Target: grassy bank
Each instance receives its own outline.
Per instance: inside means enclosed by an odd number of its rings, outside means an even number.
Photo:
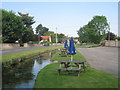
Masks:
[[[76,48],[80,48],[91,47],[97,47],[101,45],[99,44],[89,44],[85,45],[76,45]]]
[[[49,50],[52,50],[63,47],[61,46],[56,46],[52,47],[47,47],[33,50],[25,51],[17,53],[5,55],[0,56],[1,59],[2,57],[2,62],[4,62],[11,59],[19,58],[32,55],[35,54]],[[1,60],[0,59],[0,61],[1,61]]]
[[[87,66],[86,72],[81,72],[79,77],[74,75],[71,75],[65,72],[62,72],[65,74],[58,75],[58,73],[56,69],[57,68],[58,68],[60,64],[58,63],[53,63],[48,65],[40,71],[37,77],[35,84],[35,88],[118,88],[118,79],[110,74],[109,74],[105,72],[94,69],[89,66],[88,68]],[[70,60],[70,57],[62,57],[58,54],[60,54],[60,52],[58,52],[53,55],[52,60],[59,60],[57,61],[64,60]],[[78,52],[75,56],[74,54],[74,60],[82,60],[82,61],[86,59],[79,53]]]

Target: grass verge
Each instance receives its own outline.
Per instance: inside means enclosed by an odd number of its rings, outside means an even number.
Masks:
[[[80,48],[91,47],[97,47],[101,45],[99,44],[89,44],[85,45],[76,45],[76,48]]]
[[[36,79],[35,86],[33,87],[38,88],[118,88],[118,78],[115,77],[110,74],[107,73],[90,67],[91,66],[87,67],[86,72],[81,72],[79,77],[74,75],[70,75],[65,72],[62,72],[65,74],[58,75],[58,73],[56,69],[57,68],[58,68],[60,64],[58,63],[53,63],[48,65],[40,71]],[[58,52],[53,55],[52,60],[59,60],[57,61],[64,60],[70,60],[70,57],[62,57],[58,54],[60,54],[60,52]],[[74,54],[74,60],[82,60],[82,61],[86,59],[79,53],[78,52],[75,56]]]
[[[27,56],[41,52],[43,52],[48,50],[52,50],[63,47],[61,46],[56,46],[52,47],[47,47],[33,50],[25,51],[17,53],[5,55],[1,55],[0,58],[3,60],[0,60],[0,61],[4,62],[11,59],[19,58]]]

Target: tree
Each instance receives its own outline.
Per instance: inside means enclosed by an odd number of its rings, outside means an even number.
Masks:
[[[116,36],[115,39],[120,40],[120,36]]]
[[[31,25],[35,23],[34,18],[34,17],[29,16],[28,12],[27,14],[25,14],[18,12],[19,16],[20,14],[21,20],[22,20],[25,27],[22,34],[22,39],[23,43],[29,42],[29,41],[33,40],[34,35],[33,37],[33,35],[34,33]]]
[[[94,16],[92,20],[88,22],[88,24],[82,27],[78,30],[79,40],[83,42],[89,42],[96,43],[100,43],[100,41],[105,39],[106,37],[106,33],[109,28],[109,26],[107,22],[107,20],[105,16]]]
[[[45,31],[44,36],[51,36],[52,42],[54,42],[55,44],[56,40],[56,35],[53,31],[49,31],[47,32],[46,33]],[[66,39],[66,36],[65,35],[61,33],[62,34],[58,34],[57,38],[58,36],[58,43],[61,43],[62,42],[65,37]]]
[[[34,17],[29,16],[28,12],[27,14],[25,14],[18,12],[18,13],[21,17],[21,19],[26,27],[30,27],[31,25],[35,23],[34,18]]]
[[[25,43],[31,41],[34,39],[34,35],[33,37],[34,33],[32,27],[31,26],[26,28],[25,29],[23,32],[22,40],[24,44]]]
[[[87,31],[87,25],[86,25],[82,27],[81,27],[78,32],[79,38],[78,38],[81,43],[86,43],[90,41],[89,36],[88,38],[89,33]]]
[[[20,17],[15,15],[16,14],[11,11],[1,10],[2,12],[2,41],[5,43],[13,43],[18,40],[21,41],[22,39],[22,32],[24,29],[25,28],[23,23]]]
[[[33,20],[33,17],[27,16],[30,14],[23,14],[19,12],[19,15],[21,16],[14,15],[16,14],[11,11],[2,10],[2,17],[3,15],[2,19],[3,23],[2,21],[2,31],[3,39],[2,37],[3,42],[8,43],[16,43],[14,42],[18,40],[20,44],[20,45],[24,43],[24,42],[28,42],[28,41],[32,40],[33,34],[33,30],[31,25],[36,22]]]
[[[56,34],[52,31],[48,31],[44,33],[44,36],[50,36]]]
[[[2,12],[0,8],[0,43],[2,43]]]
[[[107,40],[115,40],[116,35],[114,33],[107,31],[109,32],[105,35],[107,36],[106,39]]]
[[[41,24],[39,24],[36,28],[36,34],[40,35],[44,35],[44,33],[48,32],[49,28],[41,26],[43,25]]]
[[[65,35],[61,33],[62,34],[58,34],[58,43],[61,43],[62,41],[65,37]]]

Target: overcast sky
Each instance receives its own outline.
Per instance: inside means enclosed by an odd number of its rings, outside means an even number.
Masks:
[[[111,31],[116,34],[118,34],[118,3],[116,2],[2,2],[2,9],[4,9],[8,11],[12,10],[13,11],[17,13],[18,12],[24,13],[28,13],[31,15],[29,16],[34,16],[34,20],[37,22],[33,24],[34,31],[38,24],[42,24],[43,26],[48,27],[50,31],[52,31],[56,32],[56,26],[57,28],[57,32],[61,32],[69,36],[78,36],[77,33],[77,29],[78,31],[81,26],[82,28],[84,24],[85,26],[93,17],[97,15],[101,15],[106,16],[109,24],[110,21],[110,31]]]

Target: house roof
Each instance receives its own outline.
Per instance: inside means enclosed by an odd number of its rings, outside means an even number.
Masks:
[[[49,39],[51,37],[49,36],[39,36],[44,39]]]

